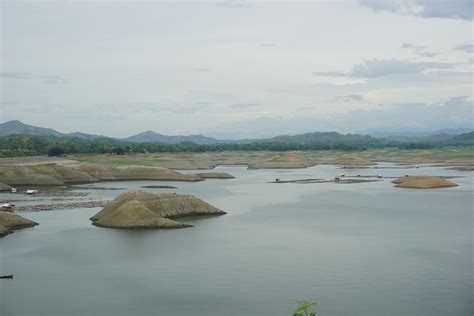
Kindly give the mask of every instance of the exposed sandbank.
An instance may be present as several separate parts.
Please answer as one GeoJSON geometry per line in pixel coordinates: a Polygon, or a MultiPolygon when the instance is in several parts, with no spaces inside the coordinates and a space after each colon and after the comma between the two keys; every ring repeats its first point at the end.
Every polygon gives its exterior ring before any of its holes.
{"type": "Polygon", "coordinates": [[[436,188],[441,188],[452,187],[457,186],[457,184],[448,180],[435,176],[402,176],[397,179],[392,181],[392,183],[396,184],[395,187],[406,188],[431,189],[436,188]]]}

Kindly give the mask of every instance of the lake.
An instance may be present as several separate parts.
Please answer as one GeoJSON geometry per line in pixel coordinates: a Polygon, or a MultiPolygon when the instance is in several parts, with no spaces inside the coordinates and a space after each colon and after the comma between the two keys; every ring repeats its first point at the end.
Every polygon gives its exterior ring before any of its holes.
{"type": "MultiPolygon", "coordinates": [[[[196,183],[145,181],[96,183],[92,186],[123,188],[119,190],[91,190],[89,185],[81,185],[76,191],[90,192],[89,197],[113,198],[122,192],[149,184],[168,184],[178,186],[177,190],[155,189],[141,189],[150,192],[172,192],[193,194],[229,213],[225,216],[185,221],[196,225],[191,228],[175,230],[115,230],[92,226],[89,218],[101,208],[35,212],[23,212],[19,214],[41,223],[37,227],[20,230],[0,240],[0,274],[15,274],[14,280],[0,280],[1,315],[146,315],[185,316],[233,315],[264,316],[290,315],[298,300],[318,301],[317,311],[321,315],[473,315],[472,259],[473,255],[473,178],[471,173],[426,166],[415,169],[380,169],[342,170],[347,174],[381,174],[385,176],[398,176],[406,174],[425,174],[463,177],[452,179],[459,187],[428,190],[394,188],[390,178],[379,182],[352,184],[283,184],[267,183],[275,179],[332,178],[342,171],[335,166],[323,165],[305,169],[249,170],[243,167],[218,167],[214,171],[232,173],[237,179],[223,180],[208,180],[196,183]]],[[[24,199],[16,205],[32,203],[35,198],[2,193],[0,200],[24,199]]],[[[394,165],[380,164],[384,168],[394,165]]]]}

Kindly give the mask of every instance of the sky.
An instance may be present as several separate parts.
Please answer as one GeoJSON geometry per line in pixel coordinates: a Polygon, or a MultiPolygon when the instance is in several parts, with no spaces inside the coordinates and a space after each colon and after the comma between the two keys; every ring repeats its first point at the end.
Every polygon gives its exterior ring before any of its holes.
{"type": "Polygon", "coordinates": [[[378,130],[435,130],[444,128],[473,127],[474,109],[474,42],[473,5],[471,0],[368,0],[285,2],[225,0],[221,1],[141,1],[16,1],[0,0],[1,19],[0,56],[0,121],[17,120],[33,125],[53,128],[62,132],[78,131],[116,137],[125,137],[147,130],[172,135],[202,134],[222,138],[262,137],[320,131],[356,132],[378,130]]]}

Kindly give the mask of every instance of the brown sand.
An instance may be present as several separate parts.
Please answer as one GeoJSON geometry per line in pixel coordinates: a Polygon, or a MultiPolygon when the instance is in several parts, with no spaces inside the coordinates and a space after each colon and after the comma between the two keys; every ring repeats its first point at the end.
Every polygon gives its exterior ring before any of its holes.
{"type": "Polygon", "coordinates": [[[409,188],[429,189],[436,188],[441,188],[452,187],[457,186],[457,184],[442,178],[434,176],[403,176],[391,182],[397,185],[394,187],[409,188]]]}

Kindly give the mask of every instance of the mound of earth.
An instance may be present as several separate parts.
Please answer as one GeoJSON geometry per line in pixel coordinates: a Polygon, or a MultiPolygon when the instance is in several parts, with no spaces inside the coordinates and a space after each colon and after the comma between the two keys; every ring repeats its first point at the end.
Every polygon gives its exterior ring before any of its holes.
{"type": "Polygon", "coordinates": [[[62,185],[70,183],[78,183],[97,182],[98,180],[90,175],[75,168],[49,163],[48,164],[26,165],[0,165],[0,178],[6,183],[10,185],[62,185]]]}
{"type": "Polygon", "coordinates": [[[104,227],[117,228],[181,228],[191,226],[171,220],[175,218],[193,216],[203,216],[222,215],[226,213],[196,197],[191,195],[182,195],[174,193],[164,193],[156,194],[140,191],[132,191],[121,194],[110,202],[99,212],[92,217],[93,225],[104,227]]]}
{"type": "Polygon", "coordinates": [[[415,188],[426,189],[439,188],[452,187],[457,186],[457,184],[442,178],[435,176],[403,176],[391,182],[397,185],[394,187],[409,188],[415,188]]]}
{"type": "Polygon", "coordinates": [[[123,167],[101,166],[90,165],[75,167],[77,166],[67,166],[50,163],[45,164],[29,165],[0,165],[0,178],[6,185],[22,186],[26,185],[39,186],[56,186],[68,184],[89,183],[102,181],[121,180],[161,180],[184,181],[199,181],[203,180],[199,176],[191,174],[183,174],[166,168],[158,167],[123,167]]]}
{"type": "Polygon", "coordinates": [[[375,164],[371,161],[366,159],[359,156],[346,156],[344,155],[334,160],[333,163],[339,165],[372,165],[375,164]]]}
{"type": "Polygon", "coordinates": [[[262,169],[283,168],[285,169],[290,168],[304,168],[309,167],[314,165],[314,163],[296,154],[282,154],[271,158],[264,161],[254,163],[249,165],[249,168],[254,169],[262,169]]]}
{"type": "Polygon", "coordinates": [[[82,165],[78,169],[102,181],[125,180],[158,180],[181,181],[200,181],[203,179],[198,176],[193,174],[183,174],[167,168],[161,167],[134,166],[120,167],[93,165],[82,165]]]}
{"type": "Polygon", "coordinates": [[[38,225],[38,223],[20,216],[14,213],[8,212],[0,211],[0,237],[3,237],[9,234],[13,233],[13,230],[24,228],[31,227],[38,225]]]}
{"type": "Polygon", "coordinates": [[[197,173],[198,176],[203,179],[230,179],[235,178],[234,176],[228,173],[222,172],[208,172],[206,173],[197,173]]]}
{"type": "Polygon", "coordinates": [[[0,192],[5,191],[10,191],[12,187],[2,182],[0,182],[0,192]]]}
{"type": "Polygon", "coordinates": [[[119,228],[177,228],[186,227],[190,226],[163,217],[153,212],[141,202],[137,200],[130,200],[116,208],[115,210],[93,222],[93,224],[100,227],[119,228]]]}

